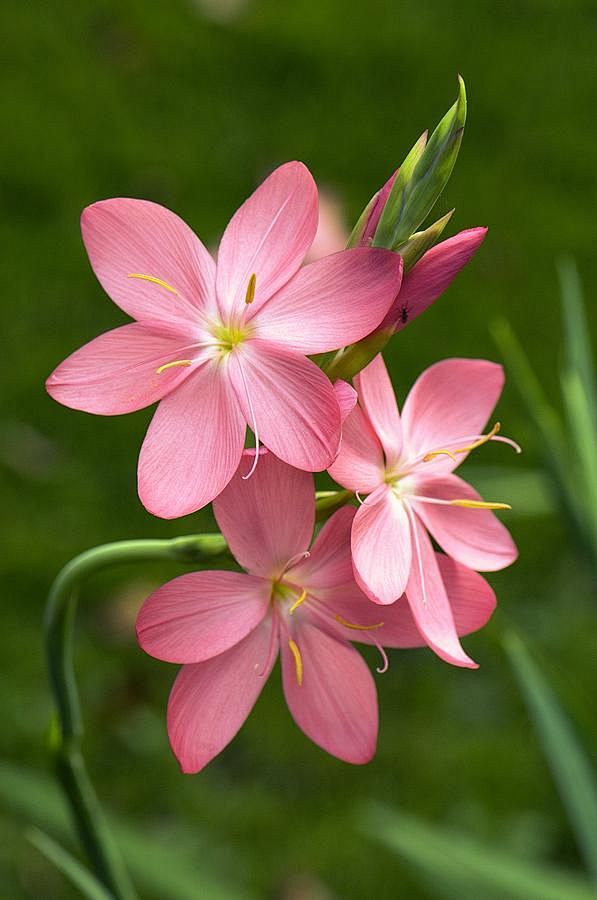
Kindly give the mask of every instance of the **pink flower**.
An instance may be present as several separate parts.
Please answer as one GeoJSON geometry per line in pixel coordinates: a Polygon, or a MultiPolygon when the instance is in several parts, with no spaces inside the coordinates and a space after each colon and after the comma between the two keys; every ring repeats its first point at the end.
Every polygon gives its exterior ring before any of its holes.
{"type": "Polygon", "coordinates": [[[451,605],[442,581],[427,530],[449,556],[471,569],[493,571],[509,565],[517,556],[516,548],[507,530],[490,510],[506,506],[484,502],[473,488],[452,472],[471,450],[491,440],[514,443],[497,435],[499,424],[486,435],[480,434],[504,386],[501,366],[484,360],[448,359],[431,366],[418,379],[407,397],[401,417],[382,357],[378,355],[355,380],[360,403],[344,422],[341,451],[328,472],[345,488],[368,495],[355,516],[351,538],[355,576],[362,589],[377,604],[391,604],[405,592],[418,629],[439,656],[455,665],[470,666],[474,664],[460,646],[451,605]]]}
{"type": "MultiPolygon", "coordinates": [[[[389,328],[397,332],[427,309],[449,286],[456,276],[478,250],[487,233],[487,227],[474,227],[462,231],[431,248],[422,257],[404,276],[400,285],[396,285],[396,294],[393,304],[379,327],[380,330],[389,328]]],[[[317,237],[310,251],[311,259],[317,259],[325,253],[331,253],[345,246],[349,236],[338,213],[332,208],[320,223],[317,237]]],[[[375,196],[359,245],[366,248],[370,245],[398,170],[396,170],[375,196]]]]}
{"type": "Polygon", "coordinates": [[[235,472],[242,453],[247,423],[268,448],[288,463],[309,471],[325,469],[336,456],[340,438],[340,409],[330,381],[306,355],[337,349],[369,334],[386,314],[401,278],[401,260],[389,251],[359,248],[339,253],[299,269],[317,229],[317,187],[303,164],[294,161],[276,169],[234,215],[220,242],[217,266],[201,242],[181,219],[161,206],[142,200],[118,199],[99,202],[85,209],[82,219],[83,238],[96,275],[111,298],[136,321],[104,334],[72,354],[48,379],[47,390],[56,400],[70,407],[104,415],[127,413],[161,400],[142,446],[139,462],[139,496],[149,511],[165,518],[181,516],[204,506],[220,493],[235,472]]]}
{"type": "MultiPolygon", "coordinates": [[[[198,772],[233,739],[254,705],[280,652],[284,693],[293,718],[306,735],[332,755],[356,765],[369,761],[375,752],[378,722],[375,682],[361,656],[350,644],[351,640],[392,647],[412,647],[424,645],[406,601],[400,601],[379,617],[379,607],[372,606],[354,582],[350,551],[350,532],[355,510],[349,506],[337,511],[322,529],[309,551],[314,523],[313,476],[289,467],[266,450],[252,480],[242,481],[241,468],[213,505],[217,520],[234,556],[248,574],[229,571],[205,571],[183,575],[160,588],[142,605],[136,626],[141,648],[158,659],[184,664],[173,686],[168,705],[168,731],[172,747],[184,772],[198,772]]],[[[493,593],[482,577],[441,556],[438,567],[452,604],[457,629],[461,635],[476,630],[486,623],[496,604],[493,593]]]]}

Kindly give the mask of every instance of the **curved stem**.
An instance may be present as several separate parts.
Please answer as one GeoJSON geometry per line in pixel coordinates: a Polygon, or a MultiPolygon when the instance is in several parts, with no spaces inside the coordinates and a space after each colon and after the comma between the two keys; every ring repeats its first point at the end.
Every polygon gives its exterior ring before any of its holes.
{"type": "Polygon", "coordinates": [[[219,534],[180,537],[169,540],[139,540],[110,543],[84,552],[69,562],[59,573],[50,590],[44,618],[45,644],[50,685],[56,707],[58,724],[53,740],[57,772],[71,809],[79,835],[97,876],[117,900],[136,900],[136,893],[106,822],[93,786],[87,773],[81,747],[83,728],[73,662],[73,635],[78,587],[83,580],[98,570],[125,563],[167,559],[190,563],[221,555],[227,551],[226,540],[219,534]]]}

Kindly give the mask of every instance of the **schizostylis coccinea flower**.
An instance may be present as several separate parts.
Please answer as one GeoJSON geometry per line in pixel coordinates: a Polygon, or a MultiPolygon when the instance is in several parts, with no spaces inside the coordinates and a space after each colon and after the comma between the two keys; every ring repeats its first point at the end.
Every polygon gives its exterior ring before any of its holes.
{"type": "MultiPolygon", "coordinates": [[[[142,649],[161,660],[183,664],[169,697],[168,730],[172,747],[184,772],[198,772],[233,739],[254,705],[280,653],[284,695],[294,720],[307,736],[332,755],[356,765],[368,762],[375,752],[378,724],[377,695],[371,672],[350,641],[376,644],[388,666],[383,647],[416,647],[424,644],[405,598],[383,611],[371,604],[355,583],[350,553],[350,532],[356,510],[351,506],[338,510],[323,527],[311,547],[315,511],[312,475],[288,466],[266,450],[251,480],[241,478],[253,451],[248,451],[234,478],[214,503],[215,516],[235,558],[247,572],[205,571],[182,575],[154,592],[140,610],[136,630],[142,649]]],[[[467,634],[483,626],[495,609],[494,593],[481,576],[438,554],[438,565],[459,634],[467,634]]]]}
{"type": "Polygon", "coordinates": [[[220,493],[235,472],[242,454],[247,426],[277,456],[301,470],[316,471],[328,467],[339,449],[341,413],[331,382],[306,355],[337,349],[371,333],[387,313],[401,279],[402,261],[387,250],[359,248],[339,253],[300,268],[317,230],[317,189],[309,172],[303,164],[291,161],[275,170],[233,216],[222,238],[216,264],[199,239],[177,215],[154,203],[131,199],[104,200],[85,209],[82,218],[83,239],[93,268],[106,293],[136,321],[102,335],[69,356],[46,381],[52,397],[67,406],[102,415],[124,414],[161,401],[149,427],[139,458],[138,482],[140,498],[149,511],[166,519],[184,515],[204,506],[220,493]]]}
{"type": "Polygon", "coordinates": [[[485,571],[498,570],[512,563],[518,554],[510,535],[491,510],[509,507],[505,504],[487,502],[468,484],[452,472],[471,451],[490,441],[503,441],[519,449],[517,445],[498,434],[499,424],[487,434],[481,433],[502,391],[504,378],[501,366],[484,360],[448,359],[431,366],[415,382],[400,414],[382,356],[378,356],[354,379],[360,401],[345,421],[340,454],[328,472],[345,488],[367,496],[354,517],[351,539],[355,577],[362,588],[376,604],[391,604],[406,591],[416,625],[430,646],[445,660],[462,667],[475,665],[460,645],[449,599],[444,588],[428,532],[451,558],[471,569],[485,571]]]}

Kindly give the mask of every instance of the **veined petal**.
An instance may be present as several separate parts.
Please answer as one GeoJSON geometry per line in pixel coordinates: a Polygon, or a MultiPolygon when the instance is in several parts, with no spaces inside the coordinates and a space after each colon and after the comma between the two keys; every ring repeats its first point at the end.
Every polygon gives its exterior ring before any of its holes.
{"type": "Polygon", "coordinates": [[[356,406],[343,423],[340,450],[337,457],[328,470],[332,478],[342,486],[353,491],[372,492],[383,482],[385,470],[383,451],[379,441],[371,425],[360,407],[356,406]]]}
{"type": "Polygon", "coordinates": [[[200,509],[215,498],[230,480],[238,465],[242,452],[246,428],[244,418],[225,371],[225,363],[213,360],[192,373],[185,382],[161,402],[151,422],[140,453],[138,475],[139,497],[148,511],[163,518],[176,518],[200,509]]]}
{"type": "Polygon", "coordinates": [[[393,326],[398,332],[429,307],[449,286],[456,276],[476,252],[486,236],[487,228],[477,227],[463,231],[428,250],[412,269],[405,274],[400,291],[381,326],[393,326]]]}
{"type": "Polygon", "coordinates": [[[298,683],[296,658],[288,646],[288,640],[281,635],[282,678],[285,697],[295,722],[308,737],[333,756],[353,764],[363,764],[371,760],[375,752],[378,727],[378,714],[376,688],[370,672],[361,656],[347,643],[341,642],[320,629],[305,623],[297,628],[294,640],[302,661],[301,684],[298,683]]]}
{"type": "Polygon", "coordinates": [[[247,288],[252,275],[256,275],[254,299],[251,304],[251,313],[257,310],[296,273],[315,236],[318,218],[316,185],[308,169],[301,162],[289,162],[277,168],[242,205],[232,218],[223,235],[218,252],[217,281],[218,303],[222,316],[226,317],[236,310],[239,315],[246,309],[247,288]]]}
{"type": "Polygon", "coordinates": [[[313,362],[276,344],[260,340],[250,340],[240,345],[230,357],[230,373],[240,403],[248,423],[252,426],[252,417],[247,395],[251,400],[260,439],[273,453],[288,464],[307,471],[319,471],[328,467],[336,456],[341,436],[341,418],[339,405],[331,382],[313,362]]]}
{"type": "Polygon", "coordinates": [[[415,547],[414,557],[406,592],[407,597],[417,628],[429,646],[445,661],[457,666],[469,668],[477,668],[477,664],[469,658],[460,645],[449,597],[430,541],[424,529],[413,515],[413,543],[415,547]]]}
{"type": "MultiPolygon", "coordinates": [[[[361,627],[342,630],[343,637],[360,643],[379,644],[385,647],[412,648],[426,646],[427,642],[417,627],[406,596],[402,596],[397,602],[381,610],[370,603],[363,603],[363,595],[355,588],[354,590],[338,589],[328,590],[325,595],[325,608],[330,611],[332,619],[339,614],[344,620],[361,627]]],[[[435,557],[451,609],[457,634],[461,636],[477,631],[487,623],[495,609],[496,599],[493,590],[483,577],[443,554],[436,553],[435,557]]]]}
{"type": "Polygon", "coordinates": [[[94,272],[110,298],[132,317],[163,332],[197,336],[201,311],[212,310],[215,300],[215,263],[197,236],[177,215],[164,207],[149,201],[126,198],[116,198],[95,203],[83,211],[81,225],[84,243],[94,272]]]}
{"type": "Polygon", "coordinates": [[[313,533],[314,515],[313,477],[308,473],[289,466],[262,447],[257,465],[250,478],[243,480],[253,457],[245,453],[234,477],[223,491],[214,501],[214,513],[219,526],[239,564],[252,573],[268,577],[275,577],[280,574],[291,558],[308,550],[313,533]]]}
{"type": "Polygon", "coordinates": [[[388,486],[384,485],[371,494],[356,512],[352,529],[352,550],[354,570],[357,582],[370,599],[379,604],[391,604],[404,593],[411,568],[412,553],[409,520],[403,503],[388,486]]]}
{"type": "Polygon", "coordinates": [[[338,379],[333,384],[334,390],[340,409],[342,424],[355,407],[357,400],[357,393],[352,386],[345,381],[338,379]]]}
{"type": "Polygon", "coordinates": [[[262,621],[267,614],[271,593],[271,581],[232,571],[201,571],[183,575],[172,580],[158,589],[145,601],[138,614],[136,627],[139,644],[145,652],[166,662],[181,663],[197,663],[214,657],[238,643],[262,621]]]}
{"type": "MultiPolygon", "coordinates": [[[[402,413],[402,422],[405,450],[405,455],[412,458],[431,451],[440,449],[461,438],[480,434],[499,398],[504,382],[504,373],[500,365],[485,360],[456,358],[443,360],[426,369],[417,380],[406,398],[402,413]]],[[[450,471],[466,458],[464,454],[459,454],[456,462],[447,456],[436,457],[433,462],[421,464],[429,469],[429,473],[450,471]]]]}
{"type": "Polygon", "coordinates": [[[397,463],[402,449],[402,430],[400,418],[393,387],[382,356],[378,354],[367,367],[360,372],[355,379],[360,404],[372,425],[382,445],[385,454],[387,467],[391,468],[397,463]]]}
{"type": "Polygon", "coordinates": [[[172,748],[184,773],[197,773],[226,747],[238,732],[254,705],[270,673],[278,652],[270,653],[271,630],[274,625],[270,616],[265,621],[234,647],[204,662],[183,666],[173,686],[168,703],[168,732],[172,748]]]}
{"type": "Polygon", "coordinates": [[[181,337],[158,334],[142,325],[131,323],[103,334],[78,349],[57,367],[46,381],[47,391],[55,400],[71,408],[102,415],[117,415],[140,409],[159,400],[181,383],[189,373],[185,367],[172,367],[158,375],[157,370],[163,364],[194,352],[184,345],[181,337]]]}
{"type": "Polygon", "coordinates": [[[312,546],[309,557],[304,559],[286,573],[286,579],[308,590],[334,587],[354,581],[351,551],[351,528],[356,511],[355,507],[345,506],[334,513],[322,528],[312,546]]]}
{"type": "Polygon", "coordinates": [[[384,249],[356,248],[331,255],[302,268],[295,277],[260,309],[250,312],[258,336],[279,343],[296,352],[310,354],[334,350],[357,341],[374,331],[383,319],[399,290],[402,276],[402,259],[396,254],[384,249]]]}
{"type": "MultiPolygon", "coordinates": [[[[469,568],[484,571],[493,571],[508,567],[517,557],[517,549],[508,531],[493,512],[488,510],[412,501],[412,505],[416,512],[437,542],[448,555],[469,568]]],[[[420,495],[444,500],[459,499],[478,501],[483,500],[475,489],[464,480],[452,474],[439,477],[417,478],[415,491],[420,495]]]]}

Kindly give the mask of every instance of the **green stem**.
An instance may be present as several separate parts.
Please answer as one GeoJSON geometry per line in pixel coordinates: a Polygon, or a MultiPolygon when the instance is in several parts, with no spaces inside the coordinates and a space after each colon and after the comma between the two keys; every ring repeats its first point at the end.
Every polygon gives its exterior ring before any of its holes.
{"type": "Polygon", "coordinates": [[[69,562],[59,573],[50,590],[44,620],[45,642],[50,684],[56,707],[59,727],[55,736],[54,748],[57,773],[71,808],[80,838],[97,876],[117,900],[136,900],[136,894],[105,819],[86,769],[81,747],[83,727],[73,662],[73,634],[78,588],[83,580],[98,570],[125,563],[168,559],[189,563],[199,562],[226,553],[226,540],[219,534],[180,537],[169,540],[139,540],[111,543],[84,552],[69,562]]]}

